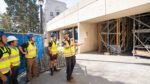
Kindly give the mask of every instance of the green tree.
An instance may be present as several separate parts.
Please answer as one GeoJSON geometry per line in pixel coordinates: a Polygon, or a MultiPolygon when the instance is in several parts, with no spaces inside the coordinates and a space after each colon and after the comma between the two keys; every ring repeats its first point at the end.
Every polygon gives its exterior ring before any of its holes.
{"type": "Polygon", "coordinates": [[[0,18],[0,22],[2,29],[2,30],[7,31],[11,31],[13,27],[12,28],[13,24],[13,18],[11,18],[8,14],[4,13],[5,14],[2,14],[0,18]]]}
{"type": "Polygon", "coordinates": [[[6,2],[8,6],[7,9],[7,13],[9,16],[14,18],[13,21],[14,24],[15,22],[15,28],[21,30],[21,32],[25,33],[29,32],[38,33],[41,31],[38,31],[39,27],[39,6],[36,4],[37,0],[5,0],[5,2],[6,2]]]}

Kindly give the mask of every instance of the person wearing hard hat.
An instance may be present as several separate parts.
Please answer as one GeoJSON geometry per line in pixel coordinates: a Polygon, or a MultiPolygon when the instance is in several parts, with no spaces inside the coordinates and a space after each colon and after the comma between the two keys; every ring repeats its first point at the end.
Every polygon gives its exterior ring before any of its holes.
{"type": "Polygon", "coordinates": [[[20,51],[25,55],[26,61],[27,75],[27,81],[28,83],[31,79],[31,73],[33,73],[33,77],[37,77],[38,75],[38,67],[36,53],[37,55],[36,44],[34,40],[35,40],[35,39],[33,34],[27,34],[28,40],[29,41],[23,44],[19,47],[20,51]]]}
{"type": "Polygon", "coordinates": [[[56,62],[58,55],[58,51],[56,39],[56,33],[51,33],[52,40],[49,42],[49,47],[48,47],[50,54],[50,66],[51,76],[53,76],[53,71],[59,71],[60,69],[61,68],[56,68],[57,63],[56,62]]]}
{"type": "Polygon", "coordinates": [[[6,34],[2,31],[0,31],[0,84],[10,84],[10,80],[11,70],[10,64],[11,65],[9,58],[10,55],[9,50],[5,45],[6,43],[7,45],[7,41],[6,34]]]}
{"type": "Polygon", "coordinates": [[[11,68],[12,72],[11,79],[11,84],[18,84],[18,80],[17,79],[20,67],[20,60],[19,51],[17,47],[18,43],[18,39],[14,36],[8,36],[7,39],[7,41],[9,45],[8,47],[10,51],[10,56],[11,68]]]}
{"type": "Polygon", "coordinates": [[[72,38],[70,38],[70,32],[69,31],[65,31],[64,34],[65,38],[63,42],[61,43],[63,43],[64,55],[66,59],[66,66],[67,80],[69,82],[75,82],[75,80],[73,76],[72,75],[74,67],[76,63],[75,48],[76,47],[82,45],[83,45],[83,43],[77,44],[79,43],[74,43],[74,39],[72,38]]]}

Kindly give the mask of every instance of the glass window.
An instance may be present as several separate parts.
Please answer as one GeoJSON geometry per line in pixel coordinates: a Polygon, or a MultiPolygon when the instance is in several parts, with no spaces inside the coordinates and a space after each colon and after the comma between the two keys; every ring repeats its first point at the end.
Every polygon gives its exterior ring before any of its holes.
{"type": "Polygon", "coordinates": [[[53,12],[50,12],[50,16],[53,16],[53,12]]]}
{"type": "Polygon", "coordinates": [[[60,13],[61,12],[56,12],[56,15],[59,15],[60,13]]]}
{"type": "Polygon", "coordinates": [[[75,40],[78,40],[78,28],[76,27],[75,26],[74,31],[75,40]]]}

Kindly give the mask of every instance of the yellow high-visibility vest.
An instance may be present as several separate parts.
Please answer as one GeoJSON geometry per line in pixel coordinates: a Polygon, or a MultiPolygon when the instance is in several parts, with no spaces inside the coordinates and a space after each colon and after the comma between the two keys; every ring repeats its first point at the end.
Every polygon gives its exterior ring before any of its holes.
{"type": "Polygon", "coordinates": [[[64,50],[64,56],[66,57],[70,57],[75,55],[75,48],[74,43],[71,39],[71,44],[69,45],[70,44],[66,41],[63,42],[66,44],[63,48],[64,50]],[[67,49],[67,48],[64,47],[70,47],[68,46],[72,45],[72,47],[67,49]]]}
{"type": "Polygon", "coordinates": [[[55,55],[58,53],[57,43],[56,43],[53,41],[50,42],[52,43],[51,50],[52,54],[55,55]]]}
{"type": "Polygon", "coordinates": [[[71,45],[73,45],[71,48],[71,56],[74,56],[75,54],[75,48],[74,43],[75,42],[71,41],[71,45]]]}
{"type": "Polygon", "coordinates": [[[8,49],[7,51],[6,47],[2,47],[5,49],[0,48],[1,52],[2,50],[3,55],[1,59],[0,60],[0,72],[3,74],[5,74],[9,72],[10,70],[10,63],[8,49]]]}
{"type": "Polygon", "coordinates": [[[10,61],[12,66],[19,66],[20,64],[20,59],[19,52],[18,48],[12,48],[10,45],[9,47],[11,51],[10,57],[10,61]]]}
{"type": "Polygon", "coordinates": [[[24,56],[27,58],[32,58],[36,57],[36,46],[35,42],[33,46],[31,42],[28,42],[29,44],[27,48],[27,50],[28,54],[24,56]]]}

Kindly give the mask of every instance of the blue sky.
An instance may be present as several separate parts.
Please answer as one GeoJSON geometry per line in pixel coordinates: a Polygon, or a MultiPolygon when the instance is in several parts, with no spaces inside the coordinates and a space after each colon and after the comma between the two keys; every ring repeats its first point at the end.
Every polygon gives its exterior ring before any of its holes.
{"type": "Polygon", "coordinates": [[[6,12],[6,8],[7,6],[4,1],[5,0],[0,0],[0,13],[2,13],[6,12]]]}
{"type": "MultiPolygon", "coordinates": [[[[78,2],[80,1],[78,0],[57,0],[60,1],[65,2],[66,3],[68,8],[72,7],[74,5],[78,2]]],[[[2,13],[6,12],[6,8],[7,6],[4,1],[5,0],[0,0],[0,13],[2,13]]]]}

